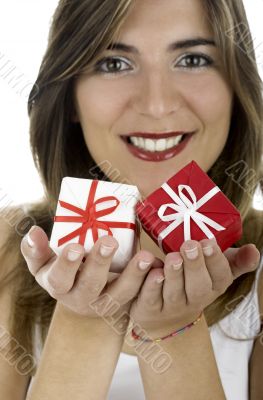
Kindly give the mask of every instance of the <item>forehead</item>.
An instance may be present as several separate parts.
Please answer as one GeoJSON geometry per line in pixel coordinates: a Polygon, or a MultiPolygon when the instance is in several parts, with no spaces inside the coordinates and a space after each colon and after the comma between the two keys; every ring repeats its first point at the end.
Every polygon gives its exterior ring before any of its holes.
{"type": "Polygon", "coordinates": [[[159,40],[174,39],[176,34],[176,39],[184,39],[190,36],[202,36],[213,37],[213,30],[208,20],[202,4],[202,0],[134,0],[129,13],[118,33],[118,38],[128,41],[130,40],[142,42],[150,37],[154,39],[158,38],[159,40]]]}

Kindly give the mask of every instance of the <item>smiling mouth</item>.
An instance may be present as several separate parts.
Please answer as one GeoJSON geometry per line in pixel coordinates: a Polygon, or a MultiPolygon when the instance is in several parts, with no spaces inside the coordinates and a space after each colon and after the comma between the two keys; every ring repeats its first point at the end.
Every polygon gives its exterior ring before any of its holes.
{"type": "Polygon", "coordinates": [[[156,134],[139,134],[128,136],[121,136],[121,138],[126,144],[129,151],[136,157],[141,159],[145,161],[162,161],[167,160],[173,157],[181,152],[187,145],[193,136],[197,132],[183,133],[179,133],[158,135],[156,134]]]}

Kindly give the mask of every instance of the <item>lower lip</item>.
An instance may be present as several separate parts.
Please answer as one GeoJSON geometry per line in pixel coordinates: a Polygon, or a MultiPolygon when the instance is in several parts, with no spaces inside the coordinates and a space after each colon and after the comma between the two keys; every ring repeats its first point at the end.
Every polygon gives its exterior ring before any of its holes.
{"type": "Polygon", "coordinates": [[[159,162],[171,159],[172,158],[178,154],[183,151],[188,144],[195,133],[194,131],[193,133],[189,133],[186,137],[180,144],[173,148],[164,151],[158,152],[152,152],[141,149],[125,141],[127,147],[130,152],[136,157],[142,160],[146,161],[159,162]]]}

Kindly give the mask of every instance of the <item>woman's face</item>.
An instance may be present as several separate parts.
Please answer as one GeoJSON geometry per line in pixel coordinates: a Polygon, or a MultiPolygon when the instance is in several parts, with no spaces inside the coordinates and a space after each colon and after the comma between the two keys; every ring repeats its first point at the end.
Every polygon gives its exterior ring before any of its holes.
{"type": "Polygon", "coordinates": [[[230,125],[233,93],[223,72],[219,51],[213,43],[213,34],[205,16],[200,0],[138,0],[118,34],[117,42],[125,46],[118,46],[113,50],[106,50],[92,71],[82,75],[76,80],[75,89],[76,121],[80,122],[87,146],[94,160],[109,177],[113,181],[133,184],[137,185],[142,194],[146,196],[187,164],[194,159],[206,172],[213,165],[222,151],[226,142],[230,125]]]}

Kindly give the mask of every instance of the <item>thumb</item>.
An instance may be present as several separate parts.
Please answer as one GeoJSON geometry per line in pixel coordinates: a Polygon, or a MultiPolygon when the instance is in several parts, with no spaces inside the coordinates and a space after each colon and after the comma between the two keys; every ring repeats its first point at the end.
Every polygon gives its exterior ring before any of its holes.
{"type": "Polygon", "coordinates": [[[260,253],[254,244],[246,244],[239,248],[229,248],[223,253],[227,259],[230,265],[234,279],[245,273],[255,270],[258,266],[260,259],[260,253]]]}

